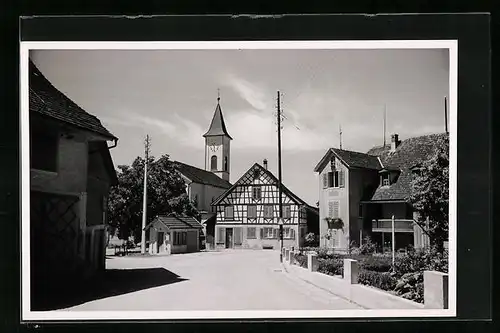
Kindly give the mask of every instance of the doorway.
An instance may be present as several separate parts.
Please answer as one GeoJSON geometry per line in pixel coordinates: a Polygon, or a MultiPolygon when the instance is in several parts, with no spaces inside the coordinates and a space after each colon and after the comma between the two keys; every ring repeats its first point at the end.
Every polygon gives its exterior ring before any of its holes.
{"type": "Polygon", "coordinates": [[[160,253],[160,250],[164,242],[165,236],[164,237],[164,232],[158,232],[157,237],[157,253],[160,253]]]}
{"type": "Polygon", "coordinates": [[[233,229],[231,228],[226,228],[225,245],[225,247],[226,249],[234,247],[233,246],[233,229]]]}

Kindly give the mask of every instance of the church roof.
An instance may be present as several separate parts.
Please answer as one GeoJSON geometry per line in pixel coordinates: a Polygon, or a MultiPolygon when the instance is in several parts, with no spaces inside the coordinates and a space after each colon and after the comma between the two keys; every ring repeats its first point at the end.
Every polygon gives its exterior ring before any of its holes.
{"type": "Polygon", "coordinates": [[[177,168],[180,173],[190,180],[195,183],[207,185],[222,188],[227,189],[231,187],[231,183],[223,179],[216,175],[212,172],[201,169],[178,161],[174,161],[174,164],[177,168]]]}
{"type": "Polygon", "coordinates": [[[203,135],[204,137],[213,136],[217,136],[224,135],[228,137],[232,140],[232,138],[228,133],[225,124],[222,112],[220,105],[219,100],[218,101],[210,126],[209,130],[203,135]]]}

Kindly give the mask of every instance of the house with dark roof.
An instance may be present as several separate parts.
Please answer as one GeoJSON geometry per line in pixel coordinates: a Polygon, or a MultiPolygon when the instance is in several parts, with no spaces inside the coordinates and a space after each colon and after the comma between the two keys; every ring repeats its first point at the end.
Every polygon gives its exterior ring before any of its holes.
{"type": "Polygon", "coordinates": [[[64,283],[75,283],[74,279],[89,275],[105,268],[105,239],[107,219],[107,202],[110,186],[117,184],[117,176],[109,150],[116,146],[118,139],[105,128],[97,118],[84,110],[51,84],[30,59],[29,66],[30,159],[30,211],[32,299],[43,298],[40,293],[48,290],[52,287],[61,288],[64,283]]]}
{"type": "Polygon", "coordinates": [[[409,138],[401,142],[397,134],[392,135],[391,144],[370,149],[367,153],[355,152],[332,148],[331,147],[313,170],[319,174],[319,197],[321,245],[343,251],[351,245],[359,246],[368,235],[382,249],[392,247],[392,216],[395,220],[395,248],[404,248],[410,245],[417,247],[427,246],[429,241],[425,233],[425,227],[416,223],[415,213],[408,201],[411,194],[411,182],[415,175],[413,171],[420,164],[431,157],[447,134],[443,133],[409,138]],[[340,219],[343,227],[332,227],[331,219],[340,219]]]}
{"type": "MultiPolygon", "coordinates": [[[[263,165],[256,163],[245,172],[234,185],[233,185],[212,204],[216,209],[215,242],[216,248],[222,249],[227,248],[250,248],[257,249],[270,248],[279,249],[279,180],[267,169],[267,162],[265,159],[263,165]]],[[[282,186],[283,247],[299,247],[304,245],[306,232],[317,229],[318,221],[318,212],[316,208],[310,206],[286,187],[282,186]]]]}
{"type": "Polygon", "coordinates": [[[203,227],[195,218],[191,217],[181,216],[175,214],[171,214],[166,216],[157,216],[150,224],[146,226],[146,230],[149,230],[150,235],[149,250],[149,254],[170,254],[196,252],[200,250],[199,245],[200,233],[203,227]]]}

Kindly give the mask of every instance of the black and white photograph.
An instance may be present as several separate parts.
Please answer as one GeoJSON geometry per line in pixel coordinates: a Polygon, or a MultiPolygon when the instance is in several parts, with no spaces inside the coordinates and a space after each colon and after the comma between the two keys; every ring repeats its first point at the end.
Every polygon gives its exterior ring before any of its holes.
{"type": "Polygon", "coordinates": [[[23,315],[29,319],[185,319],[242,318],[453,317],[456,313],[456,226],[457,45],[455,40],[394,41],[258,41],[125,43],[27,42],[21,45],[21,90],[23,201],[30,203],[22,212],[23,315]]]}

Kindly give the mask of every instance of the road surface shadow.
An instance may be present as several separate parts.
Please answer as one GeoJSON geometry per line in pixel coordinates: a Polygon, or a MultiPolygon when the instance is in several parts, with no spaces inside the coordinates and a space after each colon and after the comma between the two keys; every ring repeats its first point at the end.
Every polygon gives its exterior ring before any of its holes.
{"type": "Polygon", "coordinates": [[[46,311],[62,309],[105,298],[175,283],[187,280],[170,271],[163,268],[146,268],[144,269],[109,269],[91,279],[84,282],[79,282],[72,280],[50,287],[46,286],[41,293],[32,293],[31,298],[31,311],[46,311]]]}

